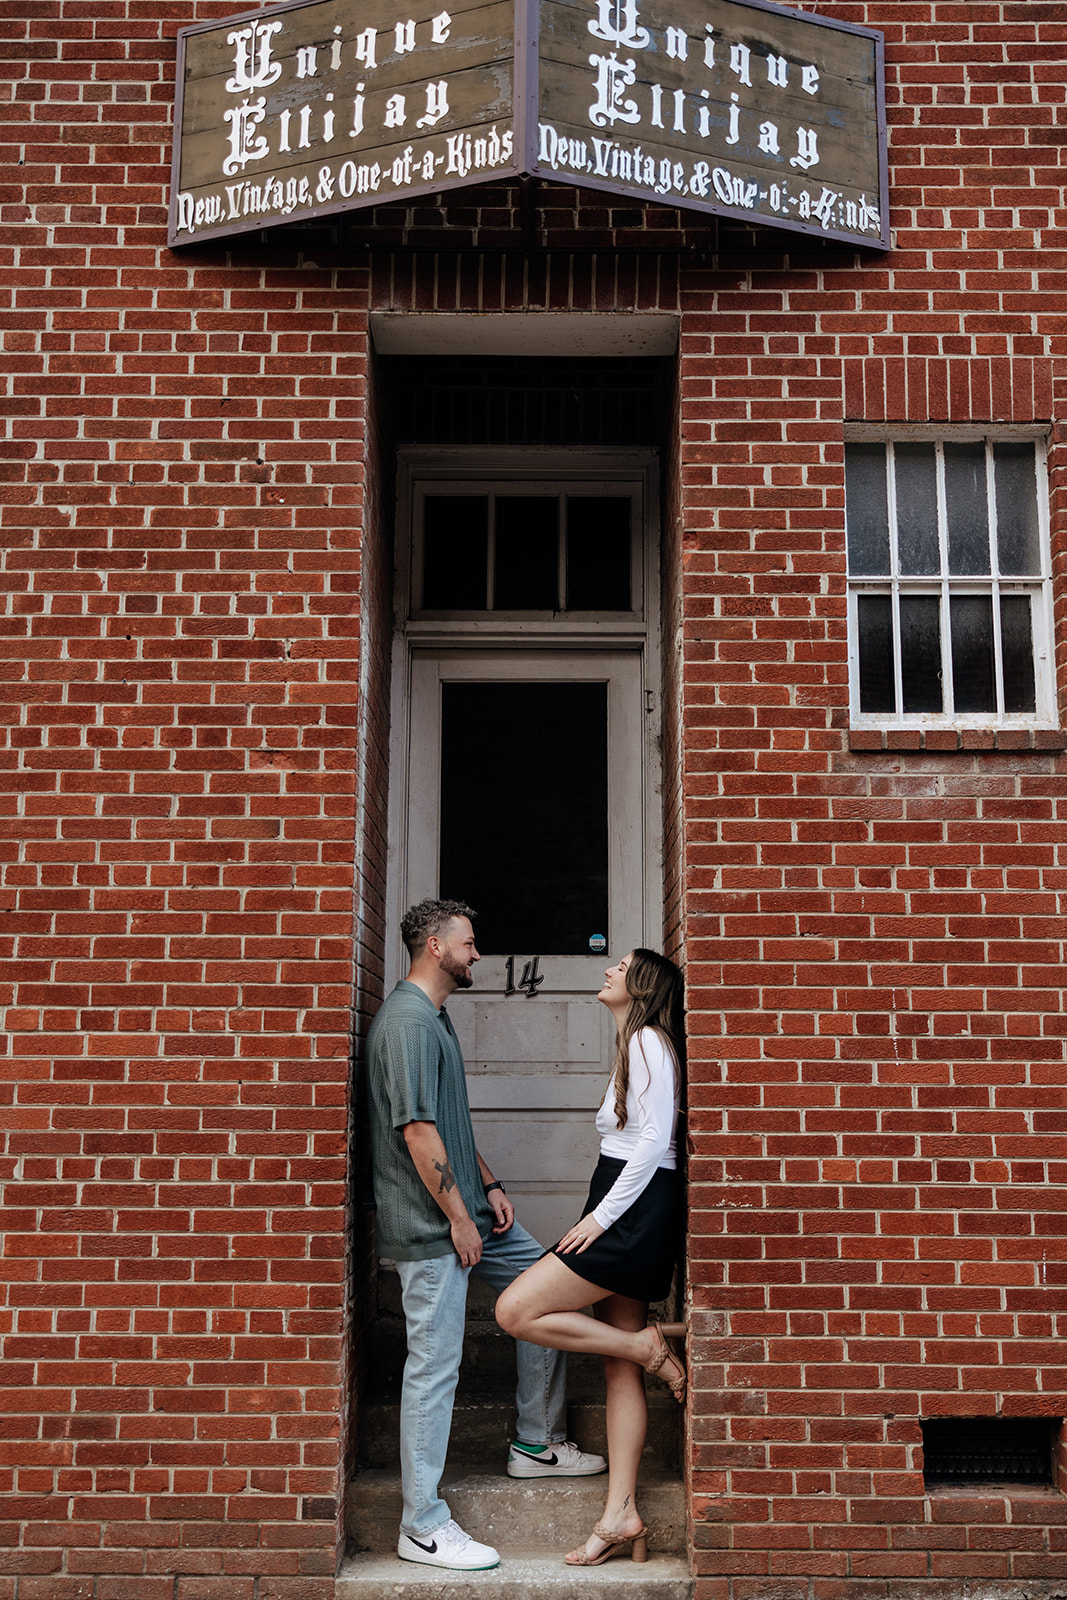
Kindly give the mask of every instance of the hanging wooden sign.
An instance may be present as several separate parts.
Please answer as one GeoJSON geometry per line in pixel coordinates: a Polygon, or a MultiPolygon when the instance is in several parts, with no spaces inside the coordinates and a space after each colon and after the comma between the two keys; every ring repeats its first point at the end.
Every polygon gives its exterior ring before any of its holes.
{"type": "Polygon", "coordinates": [[[580,0],[541,0],[539,33],[538,139],[534,171],[619,193],[882,246],[888,245],[882,40],[876,32],[748,0],[580,0]]]}
{"type": "Polygon", "coordinates": [[[425,0],[424,9],[407,15],[408,0],[298,0],[180,32],[170,243],[205,240],[522,173],[875,246],[888,247],[882,40],[877,32],[752,0],[577,0],[450,0],[425,0]]]}
{"type": "Polygon", "coordinates": [[[169,242],[208,239],[464,184],[516,170],[513,125],[514,0],[448,0],[422,0],[423,10],[410,13],[396,0],[298,0],[214,24],[182,30],[179,37],[178,102],[169,242]]]}

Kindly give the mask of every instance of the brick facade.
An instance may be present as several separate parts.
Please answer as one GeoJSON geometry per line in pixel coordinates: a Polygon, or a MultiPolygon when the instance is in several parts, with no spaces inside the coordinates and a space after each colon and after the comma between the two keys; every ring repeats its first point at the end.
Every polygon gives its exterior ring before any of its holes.
{"type": "Polygon", "coordinates": [[[1067,1577],[1067,1505],[1055,1491],[923,1496],[920,1417],[974,1414],[1064,1416],[1067,1167],[1060,802],[1067,770],[1061,739],[849,734],[845,637],[843,442],[846,422],[1010,422],[1048,426],[1059,680],[1063,678],[1067,228],[1062,195],[1067,29],[1061,4],[1024,0],[824,0],[818,10],[886,33],[894,250],[887,257],[544,186],[529,208],[508,184],[348,219],[337,233],[307,228],[170,254],[164,247],[175,29],[236,8],[42,0],[9,19],[3,220],[5,694],[0,1001],[4,1008],[3,1279],[3,1600],[331,1600],[356,1392],[368,1235],[359,1207],[347,1211],[352,1049],[382,986],[389,611],[389,455],[370,365],[367,310],[668,310],[680,318],[676,427],[664,471],[664,569],[669,940],[687,954],[690,992],[690,1288],[695,1365],[687,1459],[697,1600],[883,1600],[1059,1594],[1067,1577]]]}

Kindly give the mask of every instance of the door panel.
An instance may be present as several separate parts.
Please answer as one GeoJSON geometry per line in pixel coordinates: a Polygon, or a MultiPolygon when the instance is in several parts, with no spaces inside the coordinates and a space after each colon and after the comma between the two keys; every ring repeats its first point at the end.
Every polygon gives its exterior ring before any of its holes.
{"type": "Polygon", "coordinates": [[[643,659],[639,651],[413,650],[411,664],[405,903],[438,893],[467,900],[486,915],[474,925],[484,957],[475,969],[475,990],[454,995],[448,1009],[463,1045],[480,1148],[516,1203],[520,1218],[543,1242],[551,1243],[578,1214],[598,1145],[592,1117],[606,1082],[614,1033],[610,1017],[595,1000],[607,962],[645,940],[643,659]]]}

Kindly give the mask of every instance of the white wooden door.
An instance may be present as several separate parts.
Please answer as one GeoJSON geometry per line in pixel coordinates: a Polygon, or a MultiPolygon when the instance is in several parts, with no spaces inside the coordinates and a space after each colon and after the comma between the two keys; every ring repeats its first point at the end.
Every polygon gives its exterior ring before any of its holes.
{"type": "Polygon", "coordinates": [[[465,899],[480,914],[474,925],[481,955],[472,990],[454,995],[447,1005],[463,1046],[479,1147],[515,1202],[519,1218],[543,1243],[551,1244],[578,1215],[598,1149],[593,1119],[609,1071],[614,1034],[610,1017],[595,999],[606,964],[649,938],[646,898],[647,711],[640,649],[606,651],[414,648],[410,656],[408,760],[402,873],[405,904],[436,895],[465,899]]]}

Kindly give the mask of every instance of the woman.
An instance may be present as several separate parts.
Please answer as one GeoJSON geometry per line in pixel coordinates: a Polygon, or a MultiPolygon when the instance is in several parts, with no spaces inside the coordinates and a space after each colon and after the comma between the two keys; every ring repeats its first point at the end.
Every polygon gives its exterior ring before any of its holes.
{"type": "Polygon", "coordinates": [[[596,1120],[602,1146],[584,1214],[555,1247],[504,1291],[495,1307],[498,1324],[514,1337],[552,1348],[597,1353],[603,1356],[606,1377],[609,1480],[605,1510],[585,1545],[565,1556],[569,1565],[599,1565],[628,1544],[634,1561],[647,1559],[647,1536],[636,1503],[636,1479],[648,1421],[643,1372],[656,1373],[682,1402],[687,1382],[681,1358],[669,1350],[657,1324],[646,1326],[648,1303],[668,1293],[681,1217],[681,1194],[675,1156],[675,1136],[684,1056],[682,975],[677,966],[662,955],[639,947],[608,971],[598,998],[613,1014],[617,1030],[614,1068],[596,1120]],[[595,1306],[595,1320],[582,1313],[588,1305],[595,1306]]]}

